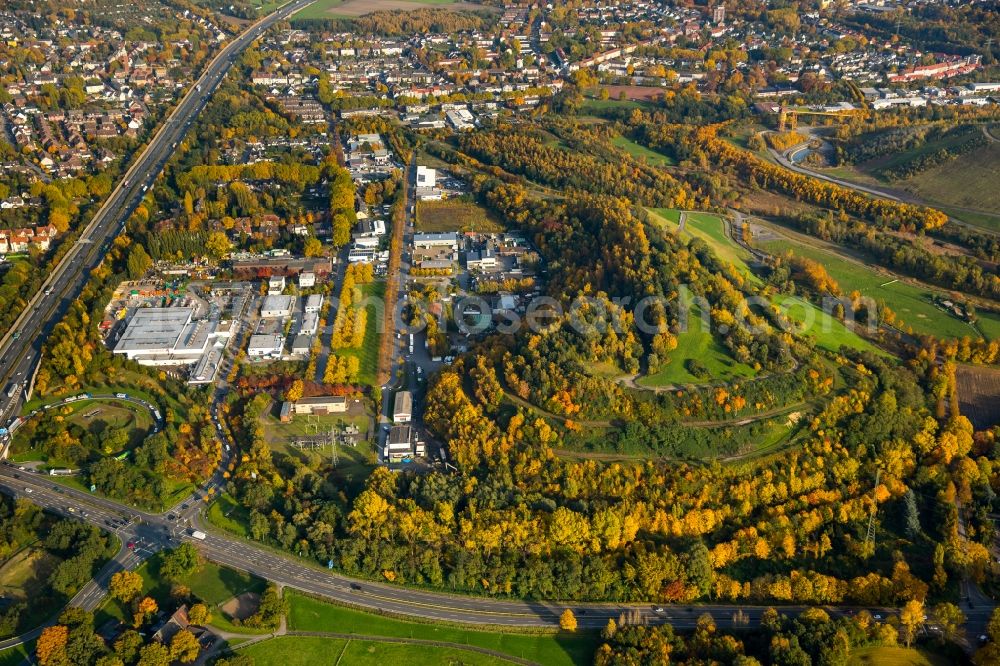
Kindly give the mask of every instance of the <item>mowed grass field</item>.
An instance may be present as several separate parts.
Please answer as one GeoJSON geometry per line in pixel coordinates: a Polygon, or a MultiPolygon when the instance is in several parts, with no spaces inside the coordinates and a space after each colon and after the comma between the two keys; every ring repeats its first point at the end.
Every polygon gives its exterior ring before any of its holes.
{"type": "Polygon", "coordinates": [[[28,660],[29,655],[34,655],[34,641],[24,645],[20,645],[0,651],[0,666],[20,666],[28,660]]]}
{"type": "Polygon", "coordinates": [[[378,314],[382,308],[375,305],[376,302],[384,304],[385,282],[380,281],[367,284],[361,286],[363,299],[372,299],[367,308],[366,330],[361,348],[346,348],[331,350],[336,356],[353,356],[358,358],[360,365],[358,377],[358,384],[374,384],[377,369],[378,353],[382,329],[378,314]]]}
{"type": "Polygon", "coordinates": [[[362,639],[341,639],[306,636],[276,638],[251,645],[239,651],[239,654],[251,657],[255,666],[313,666],[317,664],[349,664],[353,666],[385,666],[389,664],[406,664],[414,666],[437,666],[443,664],[470,666],[487,666],[491,664],[509,664],[513,663],[493,656],[458,648],[366,641],[362,639]]]}
{"type": "Polygon", "coordinates": [[[970,208],[987,212],[996,212],[1000,207],[1000,167],[1000,144],[992,143],[911,177],[893,183],[915,194],[927,202],[970,208]]]}
{"type": "MultiPolygon", "coordinates": [[[[837,281],[843,294],[849,294],[856,290],[863,296],[887,305],[903,323],[917,333],[953,338],[966,336],[979,337],[974,327],[934,305],[932,291],[897,279],[893,275],[877,271],[859,262],[849,260],[832,251],[810,245],[786,237],[779,240],[766,241],[760,244],[761,249],[771,254],[783,254],[790,251],[795,255],[813,260],[824,266],[832,278],[837,281]]],[[[983,319],[990,319],[990,315],[984,314],[983,319]]]]}
{"type": "MultiPolygon", "coordinates": [[[[800,326],[799,333],[813,337],[818,347],[836,352],[843,345],[863,350],[876,350],[875,346],[832,317],[824,314],[821,309],[799,298],[779,296],[772,299],[791,320],[800,326]]],[[[754,283],[760,283],[760,279],[752,273],[747,262],[751,257],[748,251],[735,243],[725,235],[722,218],[710,213],[690,212],[685,214],[685,234],[694,235],[704,240],[721,259],[731,264],[735,270],[754,283]]],[[[681,212],[673,209],[648,209],[654,219],[658,218],[670,229],[677,231],[681,212]]],[[[705,355],[695,357],[711,369],[718,356],[712,352],[712,348],[695,346],[685,353],[705,355]]],[[[678,371],[668,366],[665,377],[646,378],[646,382],[660,381],[663,385],[670,382],[665,379],[678,371]]],[[[682,335],[678,345],[679,350],[685,343],[682,335]]],[[[716,347],[725,353],[721,345],[715,341],[716,347]]],[[[739,368],[729,368],[734,372],[739,372],[739,368]]],[[[726,354],[723,359],[733,360],[726,354]]],[[[695,345],[695,340],[687,344],[695,345]]]]}
{"type": "Polygon", "coordinates": [[[635,158],[645,161],[652,166],[658,167],[675,165],[675,161],[670,157],[664,154],[641,145],[624,136],[617,136],[612,140],[612,144],[628,153],[635,158]]]}
{"type": "MultiPolygon", "coordinates": [[[[750,269],[747,262],[753,258],[747,250],[731,241],[726,234],[723,219],[716,214],[701,212],[684,212],[685,222],[682,238],[698,237],[712,248],[718,258],[729,264],[740,274],[752,283],[759,284],[760,280],[750,269]]],[[[674,209],[652,208],[647,210],[653,218],[661,222],[669,230],[677,232],[682,212],[674,209]]]]}
{"type": "Polygon", "coordinates": [[[418,231],[427,232],[447,232],[470,231],[486,233],[495,233],[502,232],[505,228],[499,219],[483,207],[473,202],[452,199],[439,201],[422,201],[417,203],[415,226],[418,231]]]}
{"type": "Polygon", "coordinates": [[[816,346],[835,353],[843,346],[878,353],[886,353],[848,328],[841,322],[811,303],[797,297],[779,294],[772,298],[772,302],[798,327],[796,333],[813,339],[816,346]]]}
{"type": "Polygon", "coordinates": [[[19,600],[24,600],[43,590],[50,574],[60,562],[59,558],[41,549],[29,547],[21,550],[12,556],[0,566],[0,598],[19,600]]]}
{"type": "MultiPolygon", "coordinates": [[[[266,581],[251,575],[205,561],[199,570],[181,582],[189,588],[193,596],[208,605],[213,617],[210,624],[226,631],[246,633],[260,633],[233,625],[218,606],[230,599],[246,592],[259,593],[265,589],[266,581]]],[[[152,597],[161,609],[171,613],[179,604],[170,597],[171,584],[160,575],[161,554],[156,554],[135,570],[143,579],[143,594],[152,597]]],[[[109,597],[99,612],[97,626],[111,617],[124,620],[130,617],[130,611],[119,602],[109,597]]]]}
{"type": "Polygon", "coordinates": [[[688,315],[687,330],[678,335],[678,345],[668,356],[668,360],[657,372],[637,379],[639,385],[652,387],[676,384],[688,384],[751,377],[756,374],[753,368],[732,358],[724,346],[706,329],[699,309],[691,308],[688,315]],[[696,360],[707,369],[710,376],[701,378],[695,376],[686,368],[689,360],[696,360]]]}
{"type": "MultiPolygon", "coordinates": [[[[149,411],[143,407],[126,401],[110,400],[82,400],[43,412],[39,418],[50,419],[61,419],[67,428],[71,424],[98,435],[108,429],[128,429],[130,434],[128,449],[137,446],[152,432],[153,418],[149,411]]],[[[44,460],[53,467],[69,467],[66,461],[48,458],[42,451],[30,449],[22,431],[14,436],[11,459],[16,462],[44,460]]]]}
{"type": "MultiPolygon", "coordinates": [[[[461,627],[410,622],[363,612],[328,603],[290,591],[285,591],[289,604],[288,626],[290,630],[317,631],[358,634],[361,641],[365,635],[424,639],[442,641],[459,645],[475,645],[550,666],[570,666],[576,664],[591,664],[599,639],[596,634],[588,632],[545,634],[501,633],[468,629],[461,627]]],[[[385,663],[450,663],[446,661],[416,661],[427,648],[423,646],[404,646],[406,650],[405,659],[385,663]]]]}

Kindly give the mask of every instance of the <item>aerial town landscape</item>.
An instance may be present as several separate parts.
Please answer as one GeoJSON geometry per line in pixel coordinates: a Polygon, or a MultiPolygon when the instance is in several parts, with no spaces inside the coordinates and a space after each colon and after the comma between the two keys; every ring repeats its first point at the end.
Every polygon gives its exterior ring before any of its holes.
{"type": "Polygon", "coordinates": [[[397,664],[986,666],[1000,663],[1000,2],[996,0],[582,0],[544,3],[490,0],[8,0],[0,3],[0,666],[267,666],[397,664]]]}

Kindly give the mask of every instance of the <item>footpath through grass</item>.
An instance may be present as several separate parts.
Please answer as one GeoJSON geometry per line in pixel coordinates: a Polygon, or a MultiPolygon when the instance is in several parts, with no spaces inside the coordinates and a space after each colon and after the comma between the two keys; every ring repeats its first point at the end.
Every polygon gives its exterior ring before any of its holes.
{"type": "MultiPolygon", "coordinates": [[[[750,252],[732,241],[725,233],[725,223],[719,215],[703,212],[686,212],[685,217],[685,225],[682,237],[687,238],[695,237],[704,241],[721,261],[729,264],[746,279],[755,284],[760,284],[761,280],[751,270],[748,264],[752,259],[750,252]]],[[[677,209],[651,208],[647,211],[667,229],[673,232],[677,231],[681,214],[677,209]]]]}
{"type": "Polygon", "coordinates": [[[797,297],[778,294],[771,299],[788,318],[800,326],[798,334],[813,338],[817,347],[833,352],[838,352],[841,346],[847,346],[863,351],[871,351],[882,355],[887,353],[848,328],[840,321],[824,312],[814,304],[797,297]]]}
{"type": "MultiPolygon", "coordinates": [[[[460,627],[410,622],[368,613],[328,603],[290,591],[286,591],[289,607],[288,626],[290,630],[307,631],[318,631],[437,640],[462,645],[475,645],[550,666],[567,666],[591,663],[599,640],[596,634],[588,632],[548,634],[529,634],[477,631],[460,627]]],[[[423,663],[410,660],[428,648],[421,646],[406,646],[408,659],[387,663],[423,663]]]]}

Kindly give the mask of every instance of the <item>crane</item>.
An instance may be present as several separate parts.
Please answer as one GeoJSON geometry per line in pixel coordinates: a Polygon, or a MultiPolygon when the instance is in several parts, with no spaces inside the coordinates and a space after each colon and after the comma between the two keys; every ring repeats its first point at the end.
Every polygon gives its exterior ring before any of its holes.
{"type": "Polygon", "coordinates": [[[850,118],[864,112],[860,109],[845,109],[829,111],[819,110],[813,110],[806,108],[790,108],[782,105],[779,112],[779,131],[783,132],[787,129],[795,129],[797,125],[798,116],[802,115],[835,117],[841,119],[850,118]]]}

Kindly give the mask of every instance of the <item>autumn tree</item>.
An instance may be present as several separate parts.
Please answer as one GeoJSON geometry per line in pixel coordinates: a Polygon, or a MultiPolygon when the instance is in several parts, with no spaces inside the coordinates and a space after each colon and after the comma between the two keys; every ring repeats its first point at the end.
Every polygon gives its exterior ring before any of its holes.
{"type": "Polygon", "coordinates": [[[200,646],[195,636],[190,632],[186,630],[180,630],[171,638],[169,651],[171,660],[185,664],[194,662],[197,658],[200,651],[200,646]]]}
{"type": "Polygon", "coordinates": [[[66,650],[69,634],[68,626],[60,625],[53,625],[43,630],[36,644],[35,651],[39,666],[68,666],[69,662],[66,654],[66,650]]]}
{"type": "Polygon", "coordinates": [[[121,571],[114,574],[110,580],[109,591],[111,596],[127,604],[137,597],[141,593],[143,585],[143,580],[141,576],[135,572],[131,571],[121,571]]]}
{"type": "Polygon", "coordinates": [[[129,278],[133,280],[141,278],[152,266],[153,262],[141,244],[134,243],[129,250],[127,261],[127,270],[129,278]]]}
{"type": "Polygon", "coordinates": [[[303,254],[307,257],[318,257],[323,255],[323,247],[320,240],[310,235],[303,243],[303,254]]]}
{"type": "Polygon", "coordinates": [[[304,390],[304,382],[300,379],[295,379],[285,393],[285,399],[286,401],[295,403],[302,399],[304,390]]]}
{"type": "Polygon", "coordinates": [[[559,620],[560,628],[566,631],[575,632],[578,624],[572,609],[567,608],[561,613],[559,620]]]}
{"type": "Polygon", "coordinates": [[[155,600],[150,597],[146,596],[139,601],[136,606],[136,610],[133,615],[133,626],[137,628],[141,626],[146,620],[158,611],[158,606],[155,600]]]}
{"type": "Polygon", "coordinates": [[[211,621],[211,615],[207,606],[202,603],[195,603],[190,608],[188,612],[188,618],[190,623],[194,625],[205,625],[211,621]]]}
{"type": "Polygon", "coordinates": [[[232,245],[227,235],[220,231],[215,231],[210,233],[205,243],[205,250],[212,259],[217,262],[227,257],[232,249],[232,245]]]}
{"type": "Polygon", "coordinates": [[[966,620],[966,616],[957,605],[949,602],[943,602],[934,606],[932,613],[935,623],[941,628],[941,637],[943,641],[952,642],[957,642],[961,640],[963,636],[963,631],[962,627],[966,620]]]}
{"type": "Polygon", "coordinates": [[[901,628],[901,635],[907,647],[909,647],[915,637],[918,630],[924,623],[924,605],[922,601],[913,599],[905,603],[901,610],[899,617],[901,628]]]}

